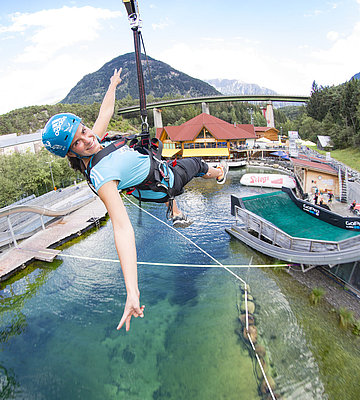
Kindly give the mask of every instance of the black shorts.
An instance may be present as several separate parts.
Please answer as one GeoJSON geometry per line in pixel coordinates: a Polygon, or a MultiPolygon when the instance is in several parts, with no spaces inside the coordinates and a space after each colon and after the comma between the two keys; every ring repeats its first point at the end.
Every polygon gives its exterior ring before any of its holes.
{"type": "Polygon", "coordinates": [[[203,176],[208,172],[209,166],[200,158],[191,157],[189,158],[177,160],[176,165],[171,167],[174,173],[174,184],[172,189],[174,197],[175,196],[182,194],[184,190],[184,186],[189,182],[195,177],[199,177],[203,176]]]}
{"type": "MultiPolygon", "coordinates": [[[[209,170],[209,166],[200,158],[191,157],[187,158],[178,160],[174,166],[170,162],[169,167],[173,171],[174,177],[174,182],[173,186],[169,191],[172,197],[178,196],[184,192],[184,186],[189,182],[195,177],[200,177],[206,174],[209,170]]],[[[163,203],[169,201],[169,195],[165,194],[162,198],[154,199],[147,198],[146,194],[147,190],[141,189],[138,194],[137,192],[131,194],[136,198],[140,200],[139,193],[142,201],[146,202],[150,202],[163,203]]]]}

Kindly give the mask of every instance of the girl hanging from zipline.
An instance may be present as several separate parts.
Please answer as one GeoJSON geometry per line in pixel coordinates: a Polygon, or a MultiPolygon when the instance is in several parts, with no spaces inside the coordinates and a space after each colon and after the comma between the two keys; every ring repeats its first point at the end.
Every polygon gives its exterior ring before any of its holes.
{"type": "Polygon", "coordinates": [[[132,147],[128,146],[126,139],[120,139],[114,142],[109,141],[103,142],[109,122],[114,112],[116,87],[121,83],[121,69],[115,70],[110,80],[109,87],[102,102],[98,116],[92,129],[84,125],[79,117],[70,113],[57,114],[51,117],[44,128],[42,139],[45,148],[57,156],[68,158],[71,166],[84,174],[106,207],[113,226],[115,244],[123,273],[127,293],[127,297],[124,311],[117,329],[121,328],[125,323],[127,332],[130,328],[131,317],[143,317],[144,306],[140,306],[140,293],[138,288],[137,267],[137,259],[134,232],[120,194],[122,190],[131,190],[131,194],[142,201],[153,201],[167,204],[169,212],[174,227],[186,227],[191,223],[183,213],[178,209],[174,197],[182,193],[185,185],[195,177],[201,177],[207,179],[215,178],[220,185],[225,182],[228,170],[228,166],[224,161],[216,168],[209,166],[199,158],[191,158],[181,159],[174,163],[167,163],[155,152],[138,146],[132,147]]]}

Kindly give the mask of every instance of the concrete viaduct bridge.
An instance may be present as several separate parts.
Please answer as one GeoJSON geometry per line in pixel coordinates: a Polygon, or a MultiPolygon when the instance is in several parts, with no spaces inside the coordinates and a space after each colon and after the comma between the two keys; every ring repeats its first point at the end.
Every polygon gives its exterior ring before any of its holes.
{"type": "MultiPolygon", "coordinates": [[[[169,100],[147,104],[147,109],[153,109],[154,117],[154,123],[155,127],[162,127],[161,109],[167,107],[193,104],[197,104],[201,103],[203,111],[209,114],[209,103],[224,102],[233,102],[237,101],[250,102],[262,102],[266,103],[266,107],[263,108],[264,114],[267,121],[267,126],[274,126],[273,102],[286,102],[305,103],[309,100],[308,96],[271,95],[270,95],[222,95],[218,96],[208,96],[193,98],[185,98],[169,100]]],[[[139,109],[139,105],[125,107],[118,110],[118,115],[123,115],[138,111],[139,109]]]]}

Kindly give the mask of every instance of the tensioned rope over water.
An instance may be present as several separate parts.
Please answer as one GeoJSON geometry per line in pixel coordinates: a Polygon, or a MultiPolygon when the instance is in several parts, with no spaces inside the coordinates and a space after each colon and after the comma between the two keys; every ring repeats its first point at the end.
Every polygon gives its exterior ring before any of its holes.
{"type": "MultiPolygon", "coordinates": [[[[158,266],[167,267],[175,267],[198,268],[223,268],[224,266],[216,264],[190,264],[174,263],[170,263],[148,262],[138,261],[137,264],[140,265],[158,266]]],[[[112,259],[82,256],[66,254],[61,253],[58,257],[63,257],[80,259],[84,260],[93,261],[109,262],[116,263],[120,263],[119,259],[112,259]]],[[[267,268],[288,267],[288,264],[267,264],[261,265],[263,264],[253,265],[244,264],[242,265],[224,265],[228,268],[260,268],[264,267],[267,268]]]]}

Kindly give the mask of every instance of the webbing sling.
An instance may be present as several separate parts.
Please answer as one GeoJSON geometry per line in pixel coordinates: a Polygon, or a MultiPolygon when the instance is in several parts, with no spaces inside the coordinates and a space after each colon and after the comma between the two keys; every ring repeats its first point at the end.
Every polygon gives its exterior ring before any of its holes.
{"type": "MultiPolygon", "coordinates": [[[[172,205],[173,197],[171,188],[162,183],[163,178],[169,185],[169,174],[168,170],[169,166],[166,162],[161,161],[162,142],[156,139],[152,139],[151,143],[150,150],[141,146],[141,142],[139,143],[132,137],[128,138],[122,136],[120,139],[112,142],[97,153],[92,157],[85,171],[85,175],[89,186],[96,195],[97,193],[91,181],[90,177],[91,169],[106,156],[124,146],[128,140],[131,140],[131,147],[133,150],[149,156],[150,160],[150,170],[145,180],[135,187],[124,189],[131,192],[136,189],[139,191],[142,190],[149,190],[166,193],[167,199],[163,201],[169,201],[169,206],[168,213],[172,212],[172,205]]],[[[139,201],[142,201],[140,191],[139,193],[139,201]]],[[[105,140],[111,141],[111,137],[105,140]]],[[[149,198],[144,201],[151,201],[149,198]]]]}

